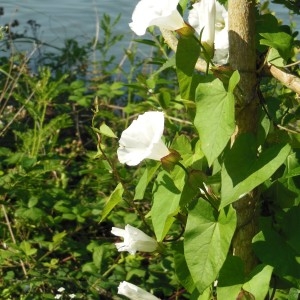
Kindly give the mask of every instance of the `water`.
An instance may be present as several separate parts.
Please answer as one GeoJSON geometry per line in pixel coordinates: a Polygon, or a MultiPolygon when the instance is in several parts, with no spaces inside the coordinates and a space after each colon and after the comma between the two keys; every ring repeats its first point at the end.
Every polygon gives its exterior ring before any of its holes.
{"type": "MultiPolygon", "coordinates": [[[[128,47],[129,42],[134,36],[129,28],[128,24],[131,20],[131,14],[138,0],[57,0],[43,1],[39,0],[7,0],[1,2],[0,6],[4,8],[4,15],[0,17],[0,25],[11,23],[15,18],[20,22],[20,26],[16,28],[17,32],[22,33],[25,27],[29,29],[27,21],[31,19],[41,25],[36,37],[43,42],[60,47],[63,45],[63,41],[67,38],[74,38],[83,43],[88,42],[97,35],[98,22],[104,13],[109,14],[114,20],[121,12],[121,19],[114,30],[114,34],[124,34],[125,38],[114,50],[116,55],[122,56],[126,47],[128,47]]],[[[283,19],[285,24],[290,24],[288,12],[281,5],[272,5],[271,7],[276,11],[276,15],[281,19],[283,19]]],[[[300,23],[298,19],[297,28],[300,32],[300,23]]],[[[99,37],[101,39],[101,31],[99,37]]]]}
{"type": "Polygon", "coordinates": [[[130,20],[130,16],[134,7],[138,1],[128,1],[124,6],[124,1],[98,0],[53,0],[49,1],[33,0],[11,0],[2,2],[0,6],[4,8],[4,15],[0,17],[0,24],[3,25],[17,19],[21,24],[13,30],[22,33],[24,29],[30,27],[27,23],[28,20],[33,20],[41,25],[37,38],[42,41],[52,45],[61,46],[66,38],[74,38],[80,41],[85,42],[89,41],[96,36],[99,19],[103,16],[104,13],[109,14],[114,20],[120,12],[122,15],[121,21],[116,26],[114,32],[117,34],[123,34],[128,37],[132,38],[132,33],[127,24],[130,20]]]}

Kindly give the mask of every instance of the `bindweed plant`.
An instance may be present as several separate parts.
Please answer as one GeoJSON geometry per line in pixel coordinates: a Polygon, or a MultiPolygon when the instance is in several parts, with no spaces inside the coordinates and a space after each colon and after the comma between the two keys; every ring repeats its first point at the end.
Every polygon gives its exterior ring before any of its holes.
{"type": "MultiPolygon", "coordinates": [[[[177,299],[298,299],[300,291],[299,240],[299,108],[299,42],[293,28],[282,24],[268,9],[267,2],[243,0],[159,1],[142,0],[138,3],[129,26],[138,37],[118,62],[110,50],[122,39],[112,31],[118,21],[106,16],[99,22],[104,39],[95,39],[85,46],[69,39],[62,53],[45,55],[37,68],[31,69],[30,56],[25,53],[14,53],[11,57],[2,59],[1,73],[0,176],[1,225],[0,230],[0,298],[7,299],[177,299]],[[137,55],[139,45],[151,47],[152,54],[144,60],[137,55]]],[[[285,5],[295,7],[291,1],[280,1],[285,5]]]]}
{"type": "MultiPolygon", "coordinates": [[[[190,7],[186,1],[155,1],[141,0],[134,10],[130,27],[137,35],[144,35],[148,27],[157,26],[168,45],[175,51],[175,59],[171,56],[156,73],[175,66],[180,93],[171,102],[169,106],[157,105],[139,115],[121,134],[117,153],[119,162],[126,165],[121,169],[115,162],[113,156],[107,156],[104,147],[100,145],[103,139],[117,137],[112,129],[99,130],[99,154],[108,161],[117,183],[102,212],[102,219],[114,219],[114,215],[126,204],[137,214],[143,228],[151,237],[126,225],[124,230],[112,228],[112,233],[123,238],[123,242],[116,243],[117,250],[133,254],[137,251],[144,255],[153,252],[154,260],[172,257],[172,265],[164,271],[175,274],[176,287],[170,292],[161,284],[152,281],[151,277],[143,284],[139,278],[133,278],[128,284],[128,272],[120,281],[118,293],[132,299],[298,299],[300,292],[300,279],[298,221],[300,213],[298,180],[299,174],[298,152],[300,131],[296,117],[300,92],[299,65],[296,54],[299,49],[299,41],[290,27],[281,25],[272,14],[259,9],[261,5],[255,1],[233,0],[219,2],[212,0],[197,1],[190,7]],[[188,22],[183,18],[188,13],[188,22]]],[[[120,259],[117,265],[124,266],[124,260],[120,259]]]]}

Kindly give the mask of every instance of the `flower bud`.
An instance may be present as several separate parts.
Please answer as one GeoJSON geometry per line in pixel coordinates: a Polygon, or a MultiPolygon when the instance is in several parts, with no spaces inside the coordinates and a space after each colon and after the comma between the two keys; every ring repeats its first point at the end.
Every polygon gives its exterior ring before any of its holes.
{"type": "Polygon", "coordinates": [[[161,159],[162,167],[168,172],[173,170],[175,166],[175,164],[176,166],[181,159],[182,159],[180,154],[175,150],[171,149],[169,149],[170,153],[162,158],[161,159]]]}
{"type": "Polygon", "coordinates": [[[190,25],[186,23],[184,24],[185,26],[181,28],[176,30],[177,33],[182,37],[189,37],[194,35],[195,31],[195,29],[190,25]]]}

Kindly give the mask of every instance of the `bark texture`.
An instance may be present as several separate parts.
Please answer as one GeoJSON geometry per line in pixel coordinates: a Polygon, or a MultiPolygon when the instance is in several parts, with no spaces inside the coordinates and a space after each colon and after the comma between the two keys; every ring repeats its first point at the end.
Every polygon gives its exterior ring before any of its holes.
{"type": "MultiPolygon", "coordinates": [[[[236,91],[236,132],[232,139],[232,143],[237,136],[243,133],[251,133],[256,134],[258,122],[258,113],[259,105],[256,89],[257,85],[256,66],[255,33],[255,1],[249,0],[228,0],[229,27],[229,44],[230,66],[234,69],[239,71],[241,78],[240,82],[236,91]]],[[[258,191],[254,190],[233,204],[236,210],[238,222],[236,232],[233,239],[233,249],[234,255],[239,256],[243,261],[245,265],[245,272],[248,273],[252,270],[256,263],[256,258],[253,252],[251,244],[253,236],[257,233],[257,216],[256,211],[258,199],[258,191]]]]}

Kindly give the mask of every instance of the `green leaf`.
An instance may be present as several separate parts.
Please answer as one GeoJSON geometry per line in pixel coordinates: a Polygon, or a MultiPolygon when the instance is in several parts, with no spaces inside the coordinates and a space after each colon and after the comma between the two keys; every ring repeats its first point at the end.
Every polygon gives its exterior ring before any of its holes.
{"type": "Polygon", "coordinates": [[[28,205],[28,208],[31,208],[36,206],[39,200],[39,198],[35,196],[34,196],[30,197],[30,198],[27,205],[28,205]]]}
{"type": "Polygon", "coordinates": [[[121,183],[120,182],[110,196],[103,210],[102,215],[100,222],[102,222],[115,206],[122,200],[122,196],[124,191],[124,189],[121,183]]]}
{"type": "Polygon", "coordinates": [[[299,176],[300,174],[300,167],[296,167],[296,168],[289,170],[289,171],[285,176],[285,178],[289,178],[299,176]]]}
{"type": "Polygon", "coordinates": [[[16,216],[24,219],[28,219],[36,222],[41,220],[41,219],[45,217],[46,214],[45,213],[42,209],[35,207],[32,207],[28,208],[20,208],[16,210],[16,216]]]}
{"type": "Polygon", "coordinates": [[[239,80],[239,75],[236,71],[230,79],[228,93],[225,89],[222,82],[218,79],[216,79],[209,83],[200,83],[197,88],[196,93],[196,101],[197,105],[196,110],[196,115],[194,123],[199,133],[201,143],[201,147],[207,159],[209,165],[211,165],[214,161],[221,153],[226,146],[235,129],[234,108],[234,100],[233,91],[239,80]]]}
{"type": "MultiPolygon", "coordinates": [[[[253,238],[253,248],[256,254],[260,260],[264,263],[274,267],[274,273],[292,282],[299,282],[300,274],[300,266],[299,259],[300,253],[291,247],[286,241],[285,237],[276,232],[272,223],[272,218],[261,218],[261,226],[262,230],[253,238]]],[[[290,215],[284,216],[286,224],[289,221],[290,215]]],[[[290,226],[290,231],[295,231],[295,237],[297,233],[297,229],[290,226]]],[[[299,218],[299,214],[297,217],[299,218]]]]}
{"type": "Polygon", "coordinates": [[[175,56],[173,56],[169,58],[168,59],[157,71],[153,72],[149,78],[146,81],[149,86],[152,86],[152,82],[158,74],[165,70],[169,68],[171,68],[175,67],[175,56]]]}
{"type": "Polygon", "coordinates": [[[170,148],[175,150],[180,153],[182,159],[181,162],[184,166],[188,167],[191,166],[196,162],[203,158],[204,158],[204,154],[202,152],[200,148],[200,144],[199,139],[197,142],[195,146],[193,151],[192,147],[191,142],[189,138],[185,135],[179,135],[174,139],[170,148]]]}
{"type": "Polygon", "coordinates": [[[189,212],[186,227],[184,242],[185,258],[193,279],[197,288],[201,294],[217,277],[220,270],[226,258],[236,226],[236,219],[235,210],[231,207],[225,210],[220,210],[219,215],[212,206],[206,202],[200,199],[196,204],[189,212]]]}
{"type": "Polygon", "coordinates": [[[183,243],[184,242],[180,241],[172,245],[175,268],[176,275],[178,279],[185,289],[190,293],[192,293],[195,288],[195,286],[189,270],[184,256],[184,250],[183,243]]]}
{"type": "Polygon", "coordinates": [[[76,215],[72,213],[63,213],[62,216],[63,219],[70,220],[75,220],[76,219],[76,215]]]}
{"type": "Polygon", "coordinates": [[[64,237],[68,234],[67,233],[66,231],[61,231],[63,232],[57,233],[52,237],[53,242],[57,244],[59,244],[63,241],[64,237]]]}
{"type": "Polygon", "coordinates": [[[266,45],[274,48],[277,49],[281,56],[286,60],[292,57],[292,44],[293,40],[292,36],[284,32],[276,32],[274,33],[260,33],[260,35],[265,39],[261,39],[260,42],[261,45],[266,45]]]}
{"type": "Polygon", "coordinates": [[[58,268],[59,260],[60,259],[55,259],[53,258],[49,261],[51,262],[44,262],[43,265],[44,266],[50,269],[56,269],[58,268]]]}
{"type": "Polygon", "coordinates": [[[194,100],[194,95],[195,82],[194,71],[195,65],[199,56],[200,52],[200,48],[199,44],[194,37],[188,37],[186,38],[179,38],[178,42],[176,54],[176,68],[177,74],[180,90],[181,98],[185,99],[194,100]]]}
{"type": "Polygon", "coordinates": [[[283,67],[285,65],[285,61],[280,55],[277,49],[274,48],[270,48],[267,57],[267,61],[272,64],[279,67],[283,67]]]}
{"type": "Polygon", "coordinates": [[[89,263],[85,263],[82,267],[81,270],[82,268],[82,272],[92,274],[97,274],[99,270],[97,268],[93,262],[87,262],[89,263]]]}
{"type": "Polygon", "coordinates": [[[257,157],[257,152],[255,147],[256,143],[255,138],[249,134],[241,134],[236,140],[233,146],[226,154],[221,173],[221,180],[222,184],[221,191],[221,201],[220,208],[222,208],[238,199],[242,194],[247,193],[271,177],[276,170],[283,164],[289,153],[291,148],[288,144],[284,145],[276,145],[264,151],[257,157]]]}
{"type": "MultiPolygon", "coordinates": [[[[51,251],[52,251],[59,247],[59,246],[63,241],[67,234],[66,230],[61,232],[57,233],[52,237],[52,241],[54,242],[48,244],[50,245],[48,247],[50,252],[51,251]]],[[[73,220],[74,219],[77,217],[73,215],[74,216],[73,220]]],[[[63,215],[65,215],[64,213],[63,215]]]]}
{"type": "Polygon", "coordinates": [[[188,4],[189,0],[180,0],[179,2],[180,8],[179,12],[180,11],[182,10],[183,13],[188,6],[188,4]]]}
{"type": "Polygon", "coordinates": [[[289,292],[288,299],[289,300],[298,300],[299,298],[300,293],[300,289],[292,288],[291,288],[289,292]]]}
{"type": "Polygon", "coordinates": [[[100,134],[102,134],[108,137],[114,138],[118,138],[117,137],[111,129],[103,122],[100,127],[99,130],[100,134]]]}
{"type": "Polygon", "coordinates": [[[218,300],[237,299],[239,293],[244,282],[244,266],[242,261],[239,257],[235,256],[228,256],[220,271],[217,290],[218,300]]]}
{"type": "Polygon", "coordinates": [[[157,241],[162,241],[165,236],[169,230],[171,226],[175,220],[174,216],[178,213],[179,209],[179,204],[181,196],[181,192],[183,188],[185,181],[185,173],[180,167],[176,167],[170,174],[165,171],[159,173],[153,187],[153,204],[151,210],[151,214],[152,222],[157,241]]]}
{"type": "Polygon", "coordinates": [[[103,246],[101,245],[102,246],[98,246],[93,249],[93,261],[96,267],[100,270],[102,263],[103,257],[104,259],[105,250],[103,246]]]}
{"type": "Polygon", "coordinates": [[[22,241],[20,244],[20,249],[24,252],[26,256],[30,256],[35,254],[37,251],[37,249],[31,247],[30,243],[26,241],[22,241]]]}
{"type": "Polygon", "coordinates": [[[71,210],[70,205],[69,207],[70,203],[71,202],[67,201],[60,200],[56,202],[53,208],[57,211],[63,213],[69,213],[71,210]]]}
{"type": "Polygon", "coordinates": [[[284,214],[282,219],[280,221],[280,227],[288,245],[300,256],[300,241],[298,229],[300,228],[300,207],[298,206],[294,206],[284,214]]]}
{"type": "Polygon", "coordinates": [[[134,43],[135,42],[143,44],[154,47],[157,46],[156,42],[152,40],[146,39],[134,39],[134,43]]]}
{"type": "Polygon", "coordinates": [[[147,187],[149,183],[153,178],[156,173],[157,169],[159,168],[161,164],[156,162],[155,163],[155,164],[148,165],[140,179],[135,189],[135,193],[134,200],[140,200],[144,198],[144,195],[147,187]]]}
{"type": "Polygon", "coordinates": [[[254,295],[255,299],[265,299],[269,289],[269,285],[270,281],[272,275],[273,267],[272,267],[268,265],[258,265],[253,271],[250,275],[250,279],[243,285],[243,290],[244,290],[254,295]]]}

